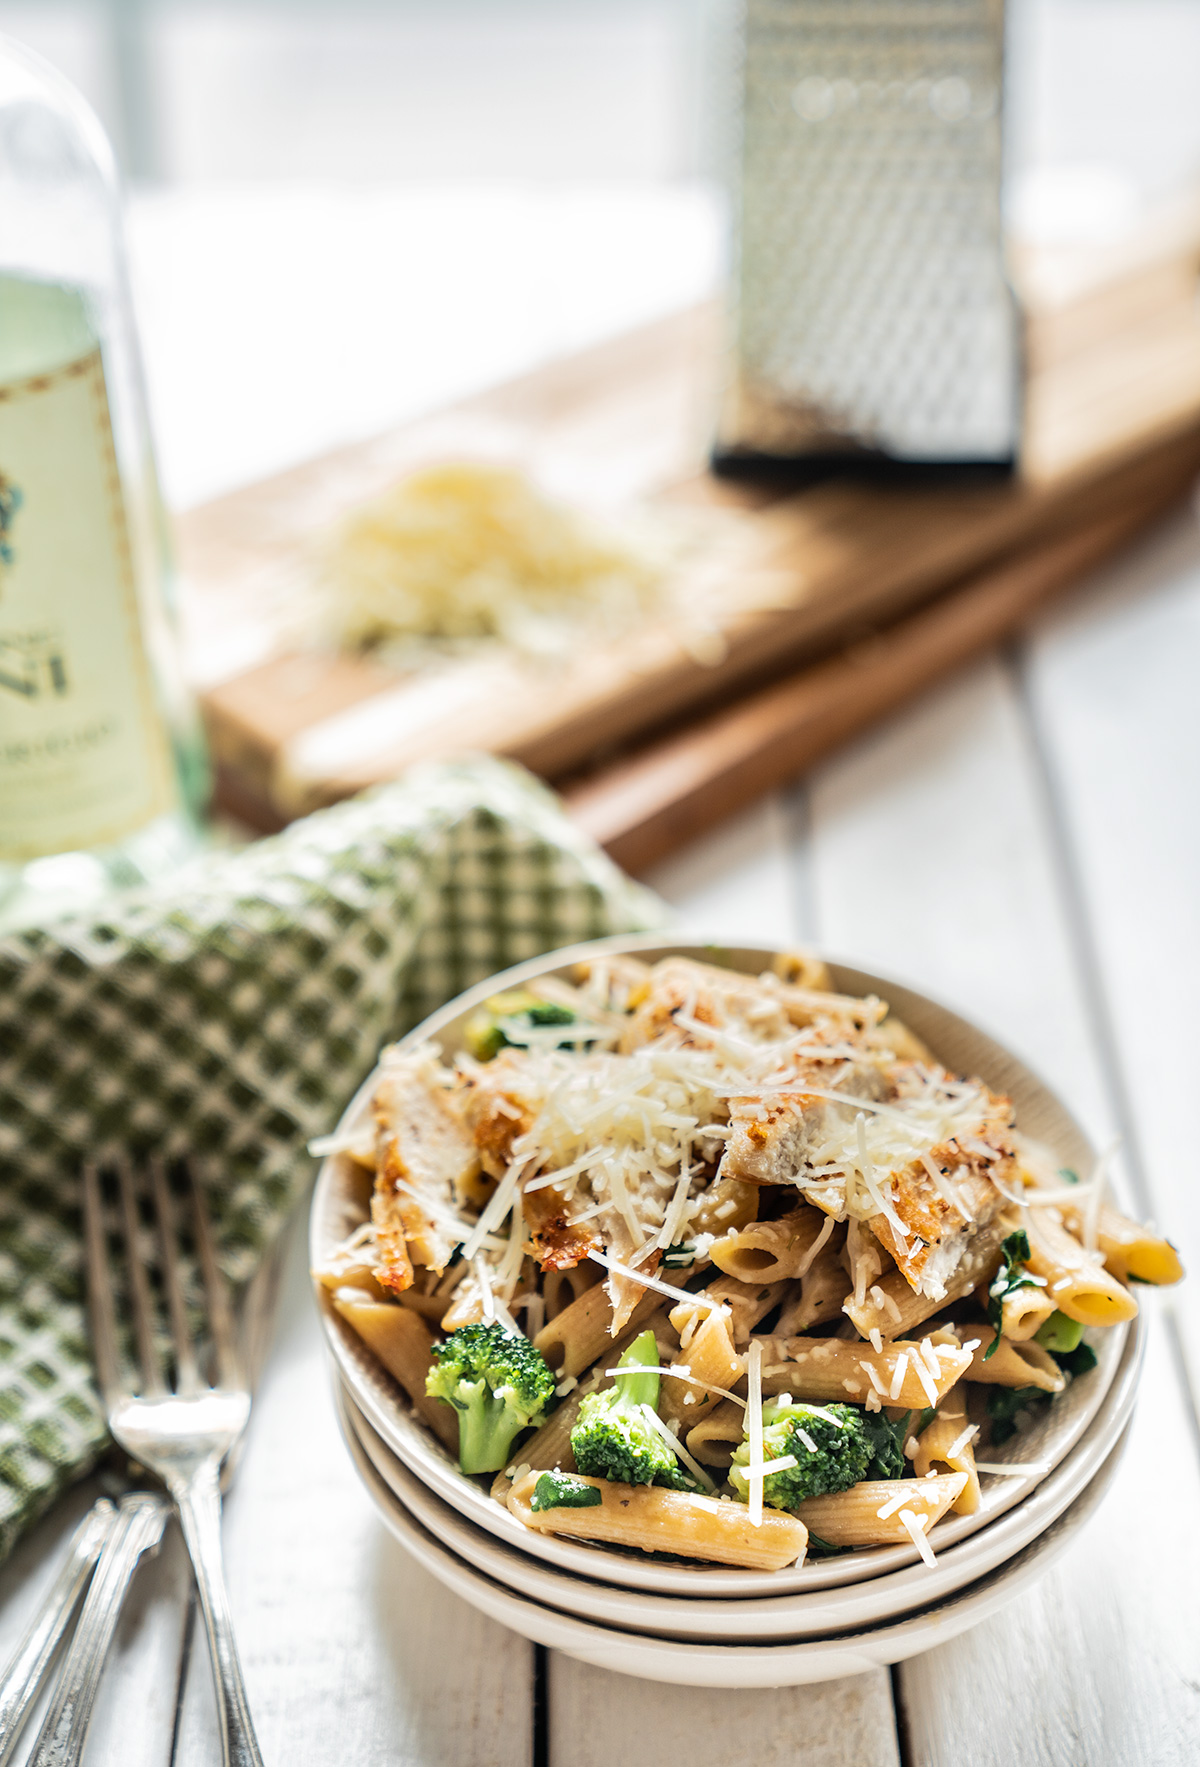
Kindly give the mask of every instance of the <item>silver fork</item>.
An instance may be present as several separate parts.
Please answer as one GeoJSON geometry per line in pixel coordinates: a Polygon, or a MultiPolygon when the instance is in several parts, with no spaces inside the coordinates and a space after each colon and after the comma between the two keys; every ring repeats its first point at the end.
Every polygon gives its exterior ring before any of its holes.
{"type": "Polygon", "coordinates": [[[176,1505],[193,1565],[210,1646],[225,1767],[263,1767],[251,1718],[222,1568],[220,1468],[246,1429],[252,1401],[241,1369],[227,1290],[216,1260],[206,1208],[194,1175],[190,1172],[195,1234],[218,1384],[203,1381],[189,1328],[180,1275],[176,1212],[161,1160],[150,1161],[149,1175],[161,1249],[162,1276],[176,1371],[176,1391],[168,1391],[154,1340],[155,1305],[144,1264],[140,1261],[137,1195],[131,1163],[125,1158],[116,1163],[128,1269],[134,1340],[141,1369],[141,1390],[135,1393],[122,1383],[104,1215],[97,1169],[92,1163],[83,1168],[89,1301],[97,1371],[112,1436],[131,1456],[162,1479],[176,1505]]]}
{"type": "Polygon", "coordinates": [[[65,1560],[38,1613],[33,1617],[0,1681],[0,1767],[8,1767],[28,1716],[46,1680],[63,1638],[69,1629],[82,1593],[91,1579],[97,1561],[110,1538],[117,1515],[114,1505],[102,1496],[80,1523],[68,1544],[65,1560]]]}

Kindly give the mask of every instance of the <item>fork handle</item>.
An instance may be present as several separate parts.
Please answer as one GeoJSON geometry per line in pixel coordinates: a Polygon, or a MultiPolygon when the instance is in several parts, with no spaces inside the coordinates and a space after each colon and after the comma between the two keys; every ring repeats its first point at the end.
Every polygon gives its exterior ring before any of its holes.
{"type": "Polygon", "coordinates": [[[76,1529],[69,1546],[67,1556],[38,1613],[34,1617],[0,1680],[0,1767],[7,1767],[33,1704],[41,1688],[85,1586],[116,1519],[116,1508],[107,1498],[100,1498],[76,1529]]]}
{"type": "Polygon", "coordinates": [[[124,1496],[100,1557],[72,1643],[62,1668],[56,1690],[29,1761],[29,1767],[77,1767],[83,1753],[100,1679],[129,1582],[143,1553],[156,1549],[171,1510],[165,1498],[145,1491],[124,1496]]]}
{"type": "Polygon", "coordinates": [[[223,1571],[221,1532],[221,1504],[218,1463],[212,1461],[202,1464],[195,1473],[172,1487],[184,1534],[192,1558],[209,1644],[217,1697],[224,1767],[262,1767],[262,1758],[250,1714],[223,1571]]]}

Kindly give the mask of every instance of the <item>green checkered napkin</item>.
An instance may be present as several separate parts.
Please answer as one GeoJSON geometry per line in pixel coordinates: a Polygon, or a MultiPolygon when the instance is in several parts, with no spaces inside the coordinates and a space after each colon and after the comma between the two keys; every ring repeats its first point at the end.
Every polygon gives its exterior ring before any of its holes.
{"type": "Polygon", "coordinates": [[[85,1156],[102,1160],[121,1149],[203,1156],[226,1269],[246,1278],[312,1173],[305,1142],[331,1128],[383,1045],[468,985],[503,967],[574,940],[662,924],[662,905],[626,878],[569,823],[550,794],[515,767],[483,760],[418,769],[398,782],[316,815],[242,852],[210,855],[166,886],[110,901],[102,917],[81,917],[0,939],[0,1555],[66,1483],[87,1468],[107,1438],[92,1382],[83,1308],[79,1168],[85,1156]]]}

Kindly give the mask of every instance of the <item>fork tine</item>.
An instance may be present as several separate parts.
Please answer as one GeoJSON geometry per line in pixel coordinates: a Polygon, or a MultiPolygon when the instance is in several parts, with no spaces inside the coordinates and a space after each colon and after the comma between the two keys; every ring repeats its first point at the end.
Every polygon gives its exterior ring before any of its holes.
{"type": "Polygon", "coordinates": [[[189,1161],[187,1167],[193,1198],[197,1244],[208,1304],[209,1321],[216,1355],[218,1382],[226,1387],[241,1384],[241,1370],[227,1285],[217,1262],[207,1207],[194,1165],[189,1161]]]}
{"type": "Polygon", "coordinates": [[[160,1395],[166,1391],[153,1338],[153,1304],[145,1267],[138,1253],[138,1242],[140,1231],[132,1165],[126,1154],[118,1156],[117,1168],[125,1232],[130,1293],[132,1304],[134,1332],[142,1373],[145,1394],[152,1396],[160,1395]]]}
{"type": "Polygon", "coordinates": [[[94,1162],[87,1161],[82,1168],[86,1246],[87,1296],[97,1374],[105,1407],[110,1410],[118,1398],[120,1381],[115,1329],[115,1310],[107,1256],[107,1247],[97,1169],[94,1162]]]}
{"type": "Polygon", "coordinates": [[[179,1253],[175,1204],[167,1184],[162,1158],[154,1155],[149,1162],[149,1172],[157,1220],[161,1252],[163,1277],[175,1353],[177,1390],[184,1396],[193,1396],[201,1387],[179,1275],[179,1253]]]}

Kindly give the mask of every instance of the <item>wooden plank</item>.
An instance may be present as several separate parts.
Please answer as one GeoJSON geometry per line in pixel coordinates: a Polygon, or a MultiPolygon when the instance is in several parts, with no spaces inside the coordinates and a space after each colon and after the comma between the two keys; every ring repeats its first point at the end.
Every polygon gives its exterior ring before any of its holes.
{"type": "MultiPolygon", "coordinates": [[[[819,936],[834,947],[913,978],[995,1029],[1036,1061],[1096,1132],[1112,1122],[1111,1093],[1066,923],[1075,906],[1063,892],[1034,747],[1008,672],[995,660],[972,671],[817,773],[811,790],[812,870],[819,936]]],[[[1170,1513],[1186,1517],[1200,1501],[1200,1469],[1185,1400],[1159,1334],[1154,1346],[1145,1403],[1135,1419],[1133,1445],[1106,1504],[1047,1584],[1016,1613],[1001,1614],[964,1638],[898,1670],[908,1758],[931,1767],[956,1767],[965,1759],[986,1767],[1117,1767],[1134,1759],[1175,1764],[1195,1757],[1200,1721],[1194,1633],[1182,1624],[1200,1569],[1200,1538],[1184,1524],[1169,1531],[1145,1493],[1169,1478],[1170,1513]]]]}
{"type": "Polygon", "coordinates": [[[503,752],[556,780],[613,746],[772,676],[900,613],[1019,547],[1095,521],[1167,484],[1179,486],[1200,467],[1199,402],[1164,326],[1152,331],[1131,367],[1120,350],[1103,352],[1105,424],[1088,398],[1100,371],[1072,362],[1070,383],[1056,394],[1052,463],[1025,481],[941,485],[830,482],[788,495],[783,485],[735,485],[704,474],[706,387],[716,361],[713,314],[699,311],[667,320],[367,444],[345,450],[190,513],[180,525],[194,663],[203,681],[213,752],[222,775],[264,821],[294,815],[389,776],[414,759],[481,748],[503,752]],[[315,534],[410,466],[449,454],[496,453],[499,433],[504,455],[533,468],[552,460],[555,484],[592,504],[605,488],[646,499],[685,526],[692,539],[666,607],[631,634],[584,643],[555,670],[499,650],[457,663],[438,674],[394,675],[365,660],[295,654],[294,604],[315,534]],[[1173,399],[1138,405],[1133,395],[1166,378],[1173,399]],[[1112,410],[1131,412],[1126,434],[1112,410]],[[1148,372],[1146,351],[1167,361],[1148,372]]]}
{"type": "Polygon", "coordinates": [[[712,1767],[791,1767],[802,1760],[804,1767],[900,1767],[888,1675],[883,1671],[819,1686],[750,1691],[671,1687],[618,1676],[554,1653],[549,1662],[549,1759],[553,1767],[654,1767],[679,1759],[684,1743],[712,1767]]]}
{"type": "MultiPolygon", "coordinates": [[[[228,1578],[251,1702],[265,1760],[300,1767],[345,1760],[362,1767],[526,1767],[532,1752],[532,1647],[450,1595],[406,1555],[378,1519],[357,1478],[334,1421],[326,1353],[311,1298],[301,1222],[297,1222],[289,1252],[274,1348],[256,1402],[247,1449],[226,1508],[225,1542],[228,1578]]],[[[177,1767],[206,1767],[219,1757],[208,1653],[198,1630],[188,1669],[176,1760],[177,1767]]]]}
{"type": "Polygon", "coordinates": [[[962,673],[813,773],[810,780],[811,876],[816,936],[828,947],[920,986],[981,1023],[1028,1060],[1064,1097],[1096,1141],[1110,1140],[1116,1124],[1091,1044],[1085,1006],[1078,989],[1065,906],[1060,898],[1043,805],[1010,670],[994,655],[962,673]]]}
{"type": "MultiPolygon", "coordinates": [[[[899,1767],[889,1676],[881,1672],[818,1686],[762,1692],[677,1688],[625,1678],[550,1652],[548,1660],[548,1738],[550,1767],[655,1767],[678,1756],[681,1738],[701,1739],[706,1767],[795,1762],[801,1737],[807,1767],[899,1767]]],[[[776,796],[730,824],[651,876],[686,926],[732,939],[761,937],[791,944],[803,933],[803,902],[796,894],[791,856],[796,830],[795,804],[776,796]]]]}
{"type": "Polygon", "coordinates": [[[1200,1493],[1193,1441],[1161,1325],[1156,1322],[1131,1443],[1112,1490],[1064,1557],[1018,1606],[1001,1613],[947,1647],[914,1660],[900,1669],[901,1715],[910,1761],[930,1767],[1124,1767],[1143,1762],[1158,1767],[1190,1767],[1200,1749],[1200,1654],[1194,1624],[1197,1560],[1193,1531],[1185,1521],[1173,1527],[1145,1493],[1164,1489],[1164,1469],[1170,1469],[1169,1515],[1188,1516],[1200,1493]]]}
{"type": "Polygon", "coordinates": [[[1194,295],[1200,263],[1200,189],[1192,187],[1157,205],[1136,230],[1114,240],[1053,247],[1016,244],[1010,255],[1015,286],[1026,316],[1023,344],[1028,377],[1022,466],[1028,477],[1052,476],[1084,452],[1097,459],[1114,446],[1127,447],[1130,436],[1161,426],[1167,413],[1187,411],[1200,395],[1200,315],[1194,295]]]}
{"type": "Polygon", "coordinates": [[[1074,581],[1143,525],[1151,512],[1140,506],[1035,548],[985,572],[927,608],[775,686],[760,691],[565,788],[566,799],[577,820],[627,869],[640,873],[765,790],[776,787],[1012,629],[1038,605],[1074,581]]]}
{"type": "Polygon", "coordinates": [[[725,821],[704,842],[693,842],[681,853],[650,871],[644,880],[677,910],[681,923],[695,934],[731,941],[746,937],[750,924],[764,941],[785,944],[797,938],[797,901],[788,850],[794,817],[789,801],[772,794],[725,821]]]}
{"type": "MultiPolygon", "coordinates": [[[[1200,752],[1200,709],[1195,686],[1200,663],[1200,532],[1190,511],[1149,539],[1122,568],[1105,572],[1097,597],[1069,608],[1037,634],[1030,648],[1028,676],[1032,707],[1070,843],[1072,881],[1079,895],[1082,960],[1091,967],[1101,1015],[1124,1082],[1119,1111],[1147,1211],[1169,1230],[1191,1271],[1200,1270],[1200,1200],[1194,1180],[1192,999],[1200,973],[1196,905],[1200,898],[1200,827],[1196,812],[1196,759],[1200,752]]],[[[1194,1393],[1200,1396],[1200,1293],[1194,1280],[1173,1295],[1194,1393]]]]}

